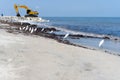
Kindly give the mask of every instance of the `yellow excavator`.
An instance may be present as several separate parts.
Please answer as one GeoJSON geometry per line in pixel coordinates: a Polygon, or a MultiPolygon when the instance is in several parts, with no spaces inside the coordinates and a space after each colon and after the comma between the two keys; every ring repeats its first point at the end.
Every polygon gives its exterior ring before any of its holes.
{"type": "Polygon", "coordinates": [[[21,16],[19,12],[18,8],[22,8],[26,9],[26,13],[25,17],[38,17],[38,13],[39,14],[37,11],[33,11],[26,6],[24,5],[18,5],[14,4],[14,7],[17,14],[16,16],[20,17],[21,16]]]}

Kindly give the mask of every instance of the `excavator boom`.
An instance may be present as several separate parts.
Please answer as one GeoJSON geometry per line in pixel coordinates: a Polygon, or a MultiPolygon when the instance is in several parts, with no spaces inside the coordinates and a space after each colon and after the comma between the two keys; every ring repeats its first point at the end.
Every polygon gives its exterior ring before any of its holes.
{"type": "Polygon", "coordinates": [[[16,11],[17,15],[15,16],[20,16],[20,14],[18,8],[22,8],[26,9],[26,14],[28,14],[24,16],[27,17],[38,17],[38,13],[39,14],[37,11],[33,11],[26,6],[24,5],[18,5],[14,4],[14,8],[16,11]]]}

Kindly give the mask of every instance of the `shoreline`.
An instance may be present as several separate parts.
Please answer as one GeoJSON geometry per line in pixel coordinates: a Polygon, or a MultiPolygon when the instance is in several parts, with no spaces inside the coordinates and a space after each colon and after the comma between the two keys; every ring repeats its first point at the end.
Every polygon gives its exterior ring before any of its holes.
{"type": "MultiPolygon", "coordinates": [[[[62,38],[66,35],[64,34],[60,34],[52,33],[52,34],[48,32],[54,31],[55,32],[60,32],[61,30],[62,29],[51,27],[44,27],[46,28],[39,27],[35,24],[31,24],[27,22],[13,22],[9,21],[9,17],[5,22],[5,20],[1,20],[0,18],[0,22],[4,24],[2,25],[8,25],[6,24],[10,25],[6,28],[7,32],[12,33],[18,34],[21,33],[25,35],[37,35],[39,36],[53,39],[60,43],[62,43],[70,45],[84,48],[94,50],[100,50],[107,53],[115,55],[120,56],[120,54],[116,53],[118,52],[111,51],[113,52],[104,49],[104,51],[102,48],[102,50],[98,48],[96,48],[89,46],[82,45],[73,43],[66,39],[64,39],[62,38]],[[28,26],[32,29],[35,28],[33,29],[37,28],[37,29],[36,31],[32,33],[28,30],[24,31],[26,30],[20,30],[20,28],[26,28],[26,26],[28,26]],[[41,30],[44,28],[44,31],[41,30]]],[[[70,36],[72,40],[73,37],[73,39],[76,38],[93,38],[104,39],[111,40],[111,39],[116,41],[120,41],[120,39],[116,37],[113,37],[105,35],[97,35],[97,34],[95,35],[81,32],[77,33],[71,32],[74,34],[69,34],[69,38],[70,36]]],[[[62,31],[64,31],[63,29],[62,31]]]]}
{"type": "MultiPolygon", "coordinates": [[[[35,35],[39,37],[46,37],[44,38],[52,39],[58,42],[59,43],[66,44],[72,46],[79,47],[92,50],[96,50],[105,52],[111,54],[116,55],[108,51],[103,50],[105,51],[95,48],[89,47],[84,45],[80,45],[69,42],[69,41],[62,38],[61,37],[62,36],[65,36],[63,35],[58,35],[60,36],[60,37],[56,37],[59,36],[54,34],[50,35],[52,34],[45,34],[47,33],[41,32],[41,29],[43,28],[38,29],[38,31],[35,32],[37,33],[33,33],[31,34],[30,32],[20,31],[19,29],[21,26],[24,27],[28,25],[31,25],[32,27],[36,27],[36,25],[32,25],[28,23],[22,23],[22,26],[21,23],[13,23],[9,22],[11,23],[4,22],[0,22],[2,23],[0,27],[0,29],[6,30],[8,33],[18,34],[29,35],[34,36],[35,35]],[[39,31],[40,33],[37,32],[39,31]],[[4,27],[1,27],[2,26],[4,27]]],[[[48,30],[48,31],[52,29],[53,31],[57,31],[56,30],[55,28],[46,28],[46,31],[45,32],[48,30]]],[[[80,35],[70,35],[72,36],[79,37],[83,37],[80,35]]],[[[119,53],[118,56],[120,56],[119,53]]]]}

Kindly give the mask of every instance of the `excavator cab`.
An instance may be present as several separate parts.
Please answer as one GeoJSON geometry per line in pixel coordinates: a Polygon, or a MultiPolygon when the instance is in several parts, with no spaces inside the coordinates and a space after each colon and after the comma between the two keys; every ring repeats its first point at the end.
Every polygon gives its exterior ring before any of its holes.
{"type": "Polygon", "coordinates": [[[33,11],[26,6],[24,5],[16,5],[15,3],[14,7],[16,11],[17,14],[15,15],[19,17],[21,16],[19,12],[18,8],[22,8],[26,9],[26,13],[25,17],[38,17],[38,13],[39,14],[37,11],[33,11]]]}

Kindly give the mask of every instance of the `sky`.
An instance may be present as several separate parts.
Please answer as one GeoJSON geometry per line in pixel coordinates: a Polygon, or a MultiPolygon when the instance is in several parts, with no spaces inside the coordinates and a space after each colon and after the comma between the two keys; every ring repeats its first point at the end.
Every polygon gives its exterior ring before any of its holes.
{"type": "MultiPolygon", "coordinates": [[[[0,14],[2,14],[2,13],[7,16],[8,14],[8,16],[13,15],[11,16],[16,15],[16,13],[13,6],[15,5],[13,4],[26,5],[31,9],[34,11],[38,11],[39,12],[39,16],[46,17],[120,17],[120,0],[1,0],[0,3],[0,14]]],[[[21,15],[25,15],[26,11],[23,9],[19,9],[21,15]]]]}

